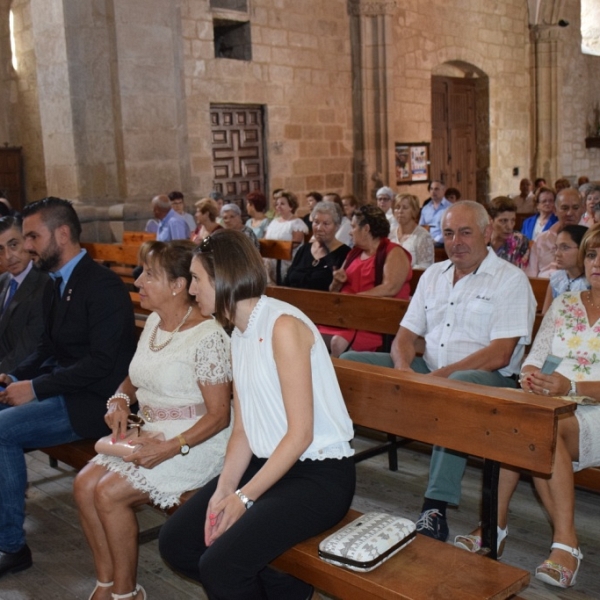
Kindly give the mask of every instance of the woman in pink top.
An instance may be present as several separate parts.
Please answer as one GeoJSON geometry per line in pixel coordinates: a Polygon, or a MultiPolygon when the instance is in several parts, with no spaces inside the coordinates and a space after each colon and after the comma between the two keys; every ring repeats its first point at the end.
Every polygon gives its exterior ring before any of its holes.
{"type": "MultiPolygon", "coordinates": [[[[410,281],[412,276],[411,257],[408,252],[388,239],[390,226],[384,212],[376,206],[367,205],[356,210],[352,219],[352,235],[354,246],[340,270],[335,270],[330,291],[344,293],[408,299],[410,294],[410,281]]],[[[356,351],[375,351],[382,345],[382,336],[376,333],[323,326],[318,327],[333,357],[337,357],[350,348],[356,351]]]]}

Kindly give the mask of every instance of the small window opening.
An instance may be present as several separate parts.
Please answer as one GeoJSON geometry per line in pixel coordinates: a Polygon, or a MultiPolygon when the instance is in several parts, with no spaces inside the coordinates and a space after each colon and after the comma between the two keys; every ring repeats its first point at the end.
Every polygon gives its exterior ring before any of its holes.
{"type": "Polygon", "coordinates": [[[215,19],[213,23],[214,29],[214,39],[215,57],[249,61],[252,60],[250,23],[229,20],[215,19]]]}

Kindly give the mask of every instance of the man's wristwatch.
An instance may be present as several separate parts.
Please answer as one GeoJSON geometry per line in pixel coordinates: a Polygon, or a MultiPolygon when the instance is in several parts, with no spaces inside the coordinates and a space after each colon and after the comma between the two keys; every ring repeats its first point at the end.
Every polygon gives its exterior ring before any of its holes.
{"type": "Polygon", "coordinates": [[[240,498],[240,499],[244,505],[247,511],[249,509],[253,506],[254,502],[254,501],[250,499],[239,489],[234,493],[240,498]]]}
{"type": "Polygon", "coordinates": [[[190,452],[190,448],[182,434],[178,434],[177,436],[179,440],[180,444],[180,454],[184,456],[188,454],[190,452]]]}
{"type": "Polygon", "coordinates": [[[567,395],[570,396],[576,396],[578,395],[577,390],[577,385],[576,381],[570,381],[570,389],[567,395]]]}

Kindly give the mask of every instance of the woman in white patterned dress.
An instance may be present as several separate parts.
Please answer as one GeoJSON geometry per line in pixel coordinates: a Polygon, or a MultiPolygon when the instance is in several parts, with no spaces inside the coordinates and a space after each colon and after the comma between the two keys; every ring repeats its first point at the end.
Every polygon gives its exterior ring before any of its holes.
{"type": "Polygon", "coordinates": [[[145,430],[162,432],[165,441],[144,440],[139,448],[125,459],[99,454],[76,478],[74,490],[85,535],[92,550],[98,582],[89,600],[128,599],[145,600],[147,594],[136,582],[138,550],[137,535],[138,529],[134,508],[150,500],[163,508],[178,504],[181,494],[200,487],[220,472],[230,431],[231,369],[229,339],[222,327],[213,319],[204,317],[188,292],[190,280],[189,270],[194,243],[183,240],[169,243],[151,242],[142,247],[143,272],[135,283],[139,288],[142,307],[155,311],[149,316],[130,367],[129,376],[107,403],[108,412],[105,418],[115,437],[125,431],[131,404],[137,403],[139,415],[146,421],[145,430]]]}
{"type": "MultiPolygon", "coordinates": [[[[530,353],[523,366],[520,379],[522,388],[527,392],[548,396],[588,396],[600,402],[600,224],[590,229],[583,239],[580,248],[580,259],[584,266],[586,277],[592,288],[588,291],[566,292],[555,299],[545,316],[530,353]],[[540,370],[549,353],[562,359],[553,375],[543,375],[540,370]]],[[[600,405],[578,405],[574,415],[559,419],[554,471],[550,478],[533,477],[536,488],[553,526],[553,541],[549,558],[536,568],[535,577],[553,586],[564,588],[574,585],[583,555],[579,547],[574,521],[574,472],[600,464],[600,405]]],[[[500,475],[498,510],[498,536],[499,546],[508,533],[506,528],[509,502],[520,477],[520,472],[502,468],[500,475]]],[[[471,551],[477,551],[481,545],[480,531],[475,531],[474,535],[457,537],[456,544],[471,551]]]]}

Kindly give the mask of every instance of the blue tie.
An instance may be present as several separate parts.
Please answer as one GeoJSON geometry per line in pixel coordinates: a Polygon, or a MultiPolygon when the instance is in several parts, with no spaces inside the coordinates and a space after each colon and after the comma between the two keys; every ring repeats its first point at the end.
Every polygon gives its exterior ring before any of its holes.
{"type": "Polygon", "coordinates": [[[17,290],[18,286],[18,282],[14,278],[10,281],[8,293],[7,294],[5,304],[4,302],[2,313],[7,308],[15,294],[17,290]]]}

